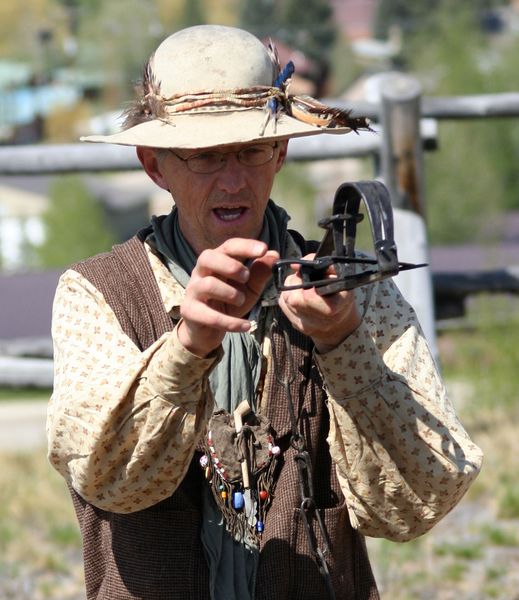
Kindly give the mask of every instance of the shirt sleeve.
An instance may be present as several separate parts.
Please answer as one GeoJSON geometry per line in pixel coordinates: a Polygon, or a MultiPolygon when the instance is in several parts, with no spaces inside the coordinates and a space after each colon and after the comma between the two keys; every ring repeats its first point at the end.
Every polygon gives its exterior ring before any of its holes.
{"type": "Polygon", "coordinates": [[[363,302],[363,320],[359,328],[334,350],[316,357],[327,390],[330,419],[329,444],[340,484],[348,506],[352,525],[366,535],[400,541],[410,540],[426,532],[456,505],[480,471],[483,453],[471,440],[456,416],[414,313],[391,281],[383,281],[356,292],[365,295],[363,302]]]}
{"type": "Polygon", "coordinates": [[[82,497],[101,509],[123,513],[144,509],[171,495],[186,473],[199,438],[213,409],[213,399],[206,377],[220,356],[202,359],[188,352],[180,343],[175,330],[165,334],[142,353],[122,330],[116,317],[100,292],[77,272],[69,270],[60,278],[54,302],[52,331],[54,343],[54,388],[48,411],[47,430],[50,462],[82,497]]]}

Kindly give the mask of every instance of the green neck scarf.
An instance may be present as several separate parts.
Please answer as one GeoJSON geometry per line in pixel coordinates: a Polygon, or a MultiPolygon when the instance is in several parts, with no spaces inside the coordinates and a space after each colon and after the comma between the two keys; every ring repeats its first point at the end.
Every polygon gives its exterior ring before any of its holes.
{"type": "MultiPolygon", "coordinates": [[[[242,400],[247,399],[254,410],[255,390],[259,379],[261,362],[261,350],[257,341],[251,334],[227,333],[223,341],[224,357],[210,375],[210,382],[217,407],[232,413],[234,409],[242,400]]],[[[182,286],[186,287],[197,259],[196,255],[180,230],[176,208],[166,216],[152,217],[152,231],[147,241],[163,256],[170,271],[182,286]]],[[[267,244],[269,248],[282,254],[286,245],[287,225],[289,218],[286,212],[269,199],[265,213],[264,223],[259,239],[267,244]]]]}

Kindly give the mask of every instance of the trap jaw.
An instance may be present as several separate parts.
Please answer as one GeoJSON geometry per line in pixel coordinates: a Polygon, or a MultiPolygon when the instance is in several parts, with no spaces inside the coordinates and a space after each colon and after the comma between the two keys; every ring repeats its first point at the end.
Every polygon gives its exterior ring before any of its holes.
{"type": "Polygon", "coordinates": [[[362,181],[343,184],[336,191],[333,205],[332,216],[321,220],[318,225],[327,231],[318,247],[313,260],[297,259],[281,259],[273,265],[274,280],[278,293],[287,290],[316,288],[320,295],[328,295],[343,290],[349,290],[394,276],[401,271],[427,266],[423,264],[402,263],[398,261],[397,250],[394,240],[392,207],[388,190],[380,181],[362,181]],[[357,225],[365,216],[359,212],[361,199],[364,203],[370,222],[375,258],[373,259],[356,255],[355,248],[357,225]],[[293,264],[300,265],[301,283],[296,285],[285,285],[286,277],[291,273],[293,264]],[[332,277],[327,276],[331,266],[336,274],[332,277]],[[361,269],[357,273],[354,265],[360,265],[361,269]]]}

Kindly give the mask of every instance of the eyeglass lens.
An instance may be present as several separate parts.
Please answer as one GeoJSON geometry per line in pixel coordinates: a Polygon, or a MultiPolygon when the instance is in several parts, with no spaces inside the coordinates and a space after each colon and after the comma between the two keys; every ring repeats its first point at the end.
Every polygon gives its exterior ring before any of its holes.
{"type": "MultiPolygon", "coordinates": [[[[232,152],[226,153],[215,151],[209,151],[200,153],[190,157],[186,161],[188,166],[192,171],[200,173],[211,173],[223,168],[229,154],[233,154],[232,152]]],[[[246,166],[260,166],[267,163],[273,158],[275,146],[267,144],[259,144],[241,149],[239,152],[235,153],[239,162],[246,166]]]]}

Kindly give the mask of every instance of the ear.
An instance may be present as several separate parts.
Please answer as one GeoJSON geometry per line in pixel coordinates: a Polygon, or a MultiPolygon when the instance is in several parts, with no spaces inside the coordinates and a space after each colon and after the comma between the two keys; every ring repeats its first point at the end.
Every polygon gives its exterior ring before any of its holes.
{"type": "Polygon", "coordinates": [[[279,152],[278,157],[276,163],[276,173],[278,173],[285,161],[287,154],[288,143],[288,139],[284,140],[279,140],[278,143],[279,152]]]}
{"type": "Polygon", "coordinates": [[[162,174],[161,163],[160,159],[158,155],[158,151],[154,148],[138,146],[137,149],[137,156],[148,176],[160,187],[168,191],[170,190],[162,174]]]}

